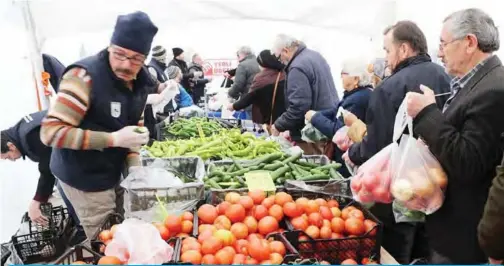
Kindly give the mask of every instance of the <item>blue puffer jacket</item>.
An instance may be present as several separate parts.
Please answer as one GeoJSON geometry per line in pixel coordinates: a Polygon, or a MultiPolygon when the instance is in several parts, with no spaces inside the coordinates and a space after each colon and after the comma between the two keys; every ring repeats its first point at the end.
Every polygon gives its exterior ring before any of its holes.
{"type": "MultiPolygon", "coordinates": [[[[360,120],[365,121],[368,104],[372,89],[369,85],[363,87],[359,87],[351,91],[345,91],[342,99],[339,103],[337,107],[318,112],[311,118],[311,124],[322,133],[330,139],[332,139],[335,133],[344,126],[344,122],[342,116],[336,117],[339,108],[341,107],[357,116],[360,120]]],[[[342,156],[343,152],[335,146],[334,150],[333,159],[335,161],[343,164],[342,156]]],[[[345,167],[340,168],[340,173],[346,177],[351,176],[345,167]]]]}

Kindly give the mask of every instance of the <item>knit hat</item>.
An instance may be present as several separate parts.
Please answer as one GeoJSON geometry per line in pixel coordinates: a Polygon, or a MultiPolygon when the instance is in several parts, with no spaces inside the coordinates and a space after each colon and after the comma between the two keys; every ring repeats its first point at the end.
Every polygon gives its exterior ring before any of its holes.
{"type": "Polygon", "coordinates": [[[163,47],[159,45],[158,45],[152,48],[152,58],[158,61],[163,61],[163,63],[166,59],[166,49],[163,47]]]}
{"type": "Polygon", "coordinates": [[[183,53],[184,52],[183,49],[176,47],[177,48],[172,48],[174,58],[175,57],[176,57],[183,53]]]}
{"type": "Polygon", "coordinates": [[[181,72],[180,68],[176,66],[169,66],[165,71],[165,75],[168,76],[169,79],[175,79],[177,76],[179,72],[181,72]]]}
{"type": "Polygon", "coordinates": [[[147,14],[140,11],[138,11],[130,14],[118,16],[113,34],[111,39],[111,43],[118,46],[146,55],[149,53],[153,39],[159,29],[152,22],[147,14]]]}
{"type": "Polygon", "coordinates": [[[271,51],[269,50],[263,50],[259,55],[257,58],[257,62],[263,67],[281,71],[285,68],[285,65],[278,61],[276,57],[272,55],[271,51]]]}

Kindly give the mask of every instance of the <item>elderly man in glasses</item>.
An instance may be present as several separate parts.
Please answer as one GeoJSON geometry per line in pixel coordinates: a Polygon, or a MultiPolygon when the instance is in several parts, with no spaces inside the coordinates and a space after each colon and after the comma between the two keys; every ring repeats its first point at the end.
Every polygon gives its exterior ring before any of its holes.
{"type": "Polygon", "coordinates": [[[152,41],[158,29],[144,12],[136,12],[119,16],[116,23],[110,46],[97,54],[70,65],[66,70],[60,83],[56,102],[49,110],[41,126],[41,140],[45,145],[53,147],[50,165],[51,171],[60,182],[61,187],[73,206],[88,238],[95,233],[106,216],[121,209],[122,194],[116,192],[121,178],[122,170],[140,163],[137,150],[148,141],[150,133],[135,129],[143,125],[143,114],[148,94],[156,84],[147,71],[144,62],[151,48],[152,41]]]}

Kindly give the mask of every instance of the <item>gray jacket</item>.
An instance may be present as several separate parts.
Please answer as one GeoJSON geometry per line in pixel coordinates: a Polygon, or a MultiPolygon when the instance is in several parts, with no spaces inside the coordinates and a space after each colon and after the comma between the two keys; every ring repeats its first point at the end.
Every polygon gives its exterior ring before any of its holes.
{"type": "Polygon", "coordinates": [[[256,74],[260,72],[259,64],[256,59],[255,55],[249,55],[240,62],[237,67],[233,85],[228,92],[228,94],[231,98],[238,99],[242,95],[248,93],[250,87],[256,74]]]}
{"type": "Polygon", "coordinates": [[[306,48],[305,44],[301,44],[286,68],[287,75],[285,91],[286,110],[275,122],[275,127],[281,132],[289,130],[293,140],[298,141],[301,139],[301,130],[305,125],[305,115],[307,111],[312,110],[317,111],[334,108],[338,105],[339,100],[334,82],[329,65],[322,55],[315,51],[306,48]]]}

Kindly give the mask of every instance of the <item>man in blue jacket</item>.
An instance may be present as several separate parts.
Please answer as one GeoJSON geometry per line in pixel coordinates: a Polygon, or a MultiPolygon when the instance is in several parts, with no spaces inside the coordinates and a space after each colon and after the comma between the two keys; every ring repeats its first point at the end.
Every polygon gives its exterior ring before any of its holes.
{"type": "Polygon", "coordinates": [[[286,102],[286,111],[275,122],[271,130],[272,135],[279,135],[280,132],[289,131],[291,137],[303,150],[307,155],[314,154],[322,154],[323,150],[320,144],[316,145],[302,141],[301,138],[301,130],[305,125],[305,114],[310,110],[319,111],[333,108],[337,106],[339,100],[334,82],[329,65],[323,56],[315,51],[308,49],[305,44],[289,36],[281,34],[277,36],[272,52],[286,67],[286,71],[287,75],[285,92],[286,102]]]}
{"type": "MultiPolygon", "coordinates": [[[[367,134],[360,143],[353,144],[343,157],[350,164],[361,165],[392,142],[395,118],[400,105],[405,97],[406,93],[411,91],[420,92],[420,85],[423,84],[434,90],[436,94],[442,94],[448,92],[450,87],[450,79],[441,66],[432,62],[427,53],[427,44],[425,36],[419,27],[411,21],[401,21],[386,29],[384,33],[384,46],[387,56],[387,63],[392,72],[391,76],[381,82],[371,95],[367,111],[365,123],[367,130],[367,134]]],[[[391,204],[383,204],[377,203],[370,209],[384,224],[383,246],[400,264],[407,264],[411,262],[414,245],[417,239],[419,225],[412,223],[395,223],[391,204]]],[[[442,107],[448,95],[436,98],[438,108],[442,107]]]]}

